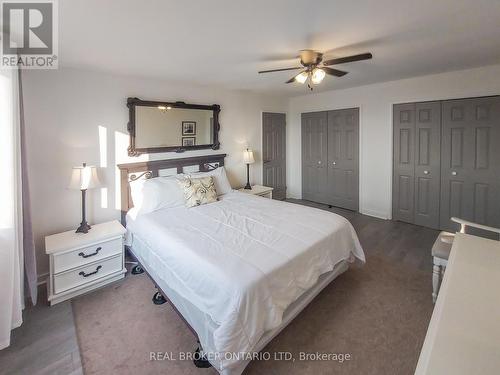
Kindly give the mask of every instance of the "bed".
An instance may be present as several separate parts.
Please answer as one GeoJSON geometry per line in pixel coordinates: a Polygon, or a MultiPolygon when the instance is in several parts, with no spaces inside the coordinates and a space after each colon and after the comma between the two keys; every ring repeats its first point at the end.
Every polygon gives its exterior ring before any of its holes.
{"type": "Polygon", "coordinates": [[[290,203],[277,201],[235,191],[221,195],[217,202],[196,207],[175,206],[141,214],[131,205],[129,181],[140,178],[160,176],[162,170],[180,173],[194,164],[201,172],[223,166],[224,155],[212,156],[120,165],[122,176],[122,204],[125,208],[123,218],[127,227],[127,244],[130,251],[197,336],[206,359],[220,374],[240,374],[252,358],[274,337],[328,284],[347,269],[356,258],[364,263],[365,257],[353,227],[345,218],[325,211],[290,203]]]}

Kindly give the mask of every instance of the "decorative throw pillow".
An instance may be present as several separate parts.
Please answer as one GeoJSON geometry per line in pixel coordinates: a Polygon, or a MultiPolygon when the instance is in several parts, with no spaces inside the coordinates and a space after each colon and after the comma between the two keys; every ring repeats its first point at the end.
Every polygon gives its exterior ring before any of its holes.
{"type": "Polygon", "coordinates": [[[226,172],[223,166],[222,166],[208,172],[198,172],[188,174],[192,178],[198,178],[212,176],[214,177],[214,182],[217,193],[218,196],[223,195],[228,193],[232,191],[232,188],[229,182],[227,177],[226,172]]]}
{"type": "Polygon", "coordinates": [[[208,177],[196,178],[187,177],[178,181],[183,191],[185,203],[187,207],[192,207],[215,202],[217,201],[217,193],[215,187],[213,175],[208,177]]]}

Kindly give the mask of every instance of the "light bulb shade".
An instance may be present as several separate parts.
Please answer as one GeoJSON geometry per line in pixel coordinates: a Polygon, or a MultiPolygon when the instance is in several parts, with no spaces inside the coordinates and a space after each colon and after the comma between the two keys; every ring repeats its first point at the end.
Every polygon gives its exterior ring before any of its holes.
{"type": "Polygon", "coordinates": [[[84,165],[84,166],[73,167],[71,179],[69,186],[70,189],[85,190],[95,188],[100,186],[100,182],[97,175],[97,168],[94,166],[88,166],[84,165]]]}
{"type": "Polygon", "coordinates": [[[302,72],[296,76],[295,77],[295,81],[300,82],[298,83],[304,84],[306,81],[308,77],[308,73],[306,72],[302,72]]]}
{"type": "Polygon", "coordinates": [[[170,111],[172,107],[170,106],[166,106],[160,105],[156,108],[159,108],[157,109],[161,111],[159,112],[166,113],[169,109],[170,111]]]}
{"type": "Polygon", "coordinates": [[[245,164],[251,164],[255,162],[254,158],[253,151],[249,149],[246,149],[243,153],[243,160],[245,164]]]}
{"type": "Polygon", "coordinates": [[[324,78],[326,74],[323,70],[319,68],[315,68],[312,75],[311,80],[313,84],[317,84],[321,83],[324,78]]]}

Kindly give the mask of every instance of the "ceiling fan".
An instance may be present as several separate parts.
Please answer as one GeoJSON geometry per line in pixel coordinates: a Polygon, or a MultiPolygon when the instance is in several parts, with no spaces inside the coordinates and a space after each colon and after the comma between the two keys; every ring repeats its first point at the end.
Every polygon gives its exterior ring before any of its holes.
{"type": "Polygon", "coordinates": [[[259,71],[258,74],[282,71],[302,69],[302,71],[287,81],[285,83],[291,83],[295,81],[303,84],[307,82],[308,87],[313,91],[313,85],[316,85],[322,82],[326,74],[338,77],[341,77],[347,74],[347,72],[327,67],[333,65],[365,60],[372,59],[372,53],[366,53],[332,59],[323,61],[323,53],[308,49],[300,51],[300,63],[304,66],[300,67],[287,68],[259,71]]]}

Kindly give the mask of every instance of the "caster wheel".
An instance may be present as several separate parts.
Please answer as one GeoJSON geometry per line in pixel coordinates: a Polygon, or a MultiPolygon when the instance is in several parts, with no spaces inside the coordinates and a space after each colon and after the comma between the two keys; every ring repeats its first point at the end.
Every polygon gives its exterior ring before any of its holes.
{"type": "Polygon", "coordinates": [[[194,354],[194,358],[193,362],[196,367],[199,368],[208,368],[212,366],[208,360],[206,358],[200,351],[200,347],[198,347],[195,352],[194,354]]]}
{"type": "Polygon", "coordinates": [[[131,271],[131,274],[136,275],[144,273],[144,271],[140,265],[137,265],[133,267],[131,271]]]}
{"type": "Polygon", "coordinates": [[[166,301],[166,300],[160,292],[156,292],[153,297],[152,300],[152,302],[156,305],[160,305],[165,303],[166,301]]]}

